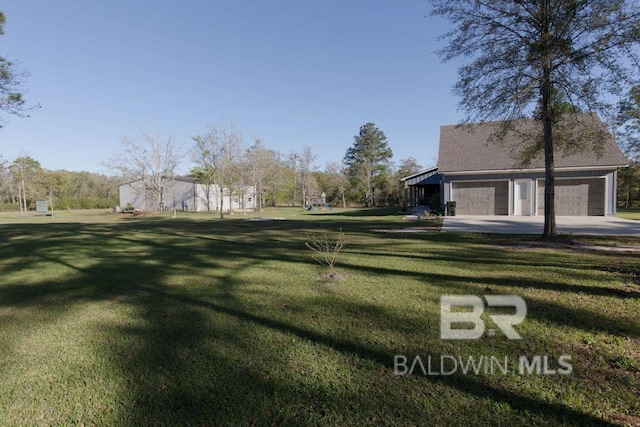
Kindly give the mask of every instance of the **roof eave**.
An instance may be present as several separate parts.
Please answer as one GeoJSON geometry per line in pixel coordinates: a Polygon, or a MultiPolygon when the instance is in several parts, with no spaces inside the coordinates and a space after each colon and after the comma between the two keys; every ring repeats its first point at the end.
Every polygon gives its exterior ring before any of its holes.
{"type": "Polygon", "coordinates": [[[420,175],[430,173],[438,170],[438,166],[434,166],[434,167],[429,168],[416,173],[406,177],[400,179],[400,181],[404,182],[404,181],[415,177],[420,175]]]}
{"type": "MultiPolygon", "coordinates": [[[[512,169],[488,170],[474,170],[452,171],[446,171],[440,170],[439,173],[443,175],[463,175],[486,174],[499,174],[544,172],[546,168],[522,168],[520,169],[514,168],[512,169]]],[[[556,167],[554,171],[558,172],[582,171],[601,170],[614,170],[620,168],[628,167],[628,164],[619,164],[615,165],[588,166],[570,167],[556,167]]]]}

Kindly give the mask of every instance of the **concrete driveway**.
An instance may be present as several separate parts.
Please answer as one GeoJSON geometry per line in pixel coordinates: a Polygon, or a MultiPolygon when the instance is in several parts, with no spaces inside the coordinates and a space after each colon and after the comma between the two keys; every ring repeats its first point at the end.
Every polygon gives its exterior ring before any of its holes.
{"type": "MultiPolygon", "coordinates": [[[[544,225],[544,216],[456,216],[454,217],[444,217],[442,232],[481,233],[510,234],[542,234],[544,225]]],[[[556,216],[557,229],[559,233],[581,235],[604,235],[627,236],[640,236],[640,221],[630,220],[612,217],[581,216],[577,217],[569,216],[556,216]]]]}

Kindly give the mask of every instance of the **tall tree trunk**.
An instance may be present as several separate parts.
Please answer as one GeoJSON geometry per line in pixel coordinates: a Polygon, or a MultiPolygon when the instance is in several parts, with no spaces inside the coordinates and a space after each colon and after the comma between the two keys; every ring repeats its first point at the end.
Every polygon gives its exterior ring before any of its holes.
{"type": "Polygon", "coordinates": [[[554,163],[553,142],[551,120],[545,119],[543,123],[544,135],[545,170],[545,217],[543,235],[544,238],[554,238],[557,234],[556,228],[555,207],[555,178],[554,163]]]}
{"type": "Polygon", "coordinates": [[[373,181],[372,172],[368,171],[367,174],[368,199],[367,202],[368,207],[373,207],[374,205],[373,185],[373,181]]]}
{"type": "Polygon", "coordinates": [[[243,215],[246,215],[245,196],[244,182],[242,182],[241,187],[241,194],[240,201],[242,205],[242,211],[243,215]]]}
{"type": "Polygon", "coordinates": [[[297,188],[297,180],[295,180],[294,183],[292,199],[292,206],[296,206],[297,188]]]}
{"type": "Polygon", "coordinates": [[[255,188],[257,190],[255,195],[254,196],[254,201],[257,202],[257,210],[258,212],[262,212],[262,201],[263,203],[262,196],[262,182],[260,181],[259,180],[255,188]]]}
{"type": "Polygon", "coordinates": [[[541,91],[542,93],[542,109],[543,137],[545,164],[545,213],[543,237],[548,239],[556,237],[557,233],[556,229],[555,206],[555,181],[554,160],[553,125],[553,109],[551,97],[552,93],[551,76],[551,60],[549,53],[543,60],[543,79],[541,91]]]}
{"type": "Polygon", "coordinates": [[[205,185],[206,191],[206,198],[207,210],[208,212],[211,211],[211,184],[207,184],[205,185]]]}
{"type": "Polygon", "coordinates": [[[302,205],[303,207],[307,207],[307,202],[306,198],[307,198],[306,190],[304,184],[302,186],[302,205]]]}
{"type": "Polygon", "coordinates": [[[23,208],[22,197],[22,191],[20,185],[18,185],[18,201],[20,209],[20,216],[22,217],[26,216],[24,214],[23,208]]]}
{"type": "Polygon", "coordinates": [[[24,179],[22,181],[22,200],[24,207],[24,214],[25,218],[27,216],[27,212],[26,193],[26,185],[24,179]]]}
{"type": "Polygon", "coordinates": [[[220,186],[220,193],[219,202],[220,200],[219,210],[220,218],[223,219],[224,217],[223,206],[224,196],[223,192],[223,188],[224,187],[220,186]]]}

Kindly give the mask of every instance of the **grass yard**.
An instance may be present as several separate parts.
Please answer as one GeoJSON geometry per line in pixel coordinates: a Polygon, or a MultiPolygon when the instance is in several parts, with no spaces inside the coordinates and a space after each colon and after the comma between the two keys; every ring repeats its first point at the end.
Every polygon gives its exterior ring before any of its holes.
{"type": "Polygon", "coordinates": [[[51,217],[0,216],[0,425],[373,425],[637,425],[640,420],[640,265],[638,253],[596,250],[592,246],[640,245],[639,238],[586,238],[549,245],[533,237],[439,234],[435,221],[406,222],[395,209],[308,212],[292,208],[263,211],[262,216],[287,218],[280,221],[250,221],[239,213],[221,220],[210,214],[187,214],[138,217],[100,213],[84,214],[62,213],[51,217]],[[440,340],[440,296],[447,294],[516,294],[529,306],[526,320],[516,327],[523,339],[511,341],[499,332],[473,341],[440,340]],[[393,372],[396,354],[413,361],[442,360],[490,357],[510,362],[508,372],[453,373],[393,372]],[[312,236],[341,230],[351,238],[336,262],[338,278],[328,277],[328,269],[315,262],[305,244],[312,236]],[[548,357],[549,371],[559,368],[558,357],[569,354],[573,369],[570,375],[519,374],[518,361],[521,355],[548,357]]]}
{"type": "Polygon", "coordinates": [[[640,220],[640,208],[618,208],[616,216],[627,219],[640,220]]]}

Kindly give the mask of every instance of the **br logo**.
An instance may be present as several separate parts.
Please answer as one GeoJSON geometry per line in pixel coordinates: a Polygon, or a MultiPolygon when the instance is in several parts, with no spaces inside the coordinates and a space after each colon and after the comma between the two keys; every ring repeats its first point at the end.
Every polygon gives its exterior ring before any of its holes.
{"type": "MultiPolygon", "coordinates": [[[[485,324],[481,317],[484,312],[485,304],[481,297],[473,295],[443,295],[440,299],[440,333],[441,339],[452,340],[468,340],[481,338],[485,331],[485,324]],[[460,324],[471,324],[474,328],[459,328],[460,324]],[[453,324],[458,324],[458,328],[453,328],[453,324]],[[462,307],[467,310],[461,311],[462,307]],[[456,307],[456,311],[451,310],[456,307]]],[[[521,339],[521,337],[513,327],[526,319],[527,307],[525,301],[520,297],[512,295],[485,295],[486,307],[515,307],[515,314],[493,314],[487,315],[491,320],[502,332],[508,339],[521,339]]],[[[495,330],[488,329],[489,336],[495,334],[495,330]]]]}

